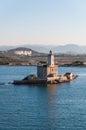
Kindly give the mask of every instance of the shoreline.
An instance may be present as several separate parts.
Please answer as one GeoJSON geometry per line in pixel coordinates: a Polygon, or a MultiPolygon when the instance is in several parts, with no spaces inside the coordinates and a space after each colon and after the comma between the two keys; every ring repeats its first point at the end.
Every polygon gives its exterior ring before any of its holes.
{"type": "Polygon", "coordinates": [[[30,79],[28,78],[29,76],[25,77],[24,79],[21,80],[15,80],[11,83],[15,85],[31,84],[31,85],[36,85],[36,84],[39,84],[40,85],[40,84],[59,84],[59,83],[66,83],[66,82],[70,82],[72,81],[75,79],[79,76],[75,74],[71,75],[71,73],[70,74],[66,73],[65,75],[58,75],[55,79],[47,78],[47,79],[40,79],[37,77],[35,79],[30,79]],[[27,79],[26,79],[27,78],[27,79]]]}
{"type": "MultiPolygon", "coordinates": [[[[86,65],[79,65],[81,66],[74,65],[76,66],[68,65],[59,65],[59,67],[69,67],[67,68],[72,67],[81,67],[85,68],[86,66],[86,65]]],[[[37,65],[0,65],[1,66],[9,66],[7,67],[14,66],[18,66],[16,67],[24,66],[22,67],[27,66],[32,66],[37,67],[37,65]]]]}

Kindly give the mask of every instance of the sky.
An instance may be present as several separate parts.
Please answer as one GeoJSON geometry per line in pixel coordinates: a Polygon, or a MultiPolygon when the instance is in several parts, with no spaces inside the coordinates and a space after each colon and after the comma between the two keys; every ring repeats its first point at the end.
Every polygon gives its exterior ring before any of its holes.
{"type": "Polygon", "coordinates": [[[71,43],[81,45],[86,45],[86,0],[0,0],[0,45],[16,45],[31,44],[58,45],[63,45],[71,43]]]}

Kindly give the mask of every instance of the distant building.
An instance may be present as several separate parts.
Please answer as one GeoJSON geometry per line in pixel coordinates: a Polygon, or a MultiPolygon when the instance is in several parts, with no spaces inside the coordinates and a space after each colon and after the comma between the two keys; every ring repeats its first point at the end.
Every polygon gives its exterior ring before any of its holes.
{"type": "Polygon", "coordinates": [[[15,51],[15,54],[20,55],[31,56],[32,55],[32,51],[26,51],[20,50],[22,51],[15,51]]]}
{"type": "Polygon", "coordinates": [[[51,80],[56,79],[57,76],[58,78],[58,67],[59,66],[55,65],[54,60],[54,53],[53,55],[52,51],[50,51],[48,57],[48,63],[43,65],[38,65],[37,68],[37,75],[40,79],[49,80],[50,79],[51,80]]]}

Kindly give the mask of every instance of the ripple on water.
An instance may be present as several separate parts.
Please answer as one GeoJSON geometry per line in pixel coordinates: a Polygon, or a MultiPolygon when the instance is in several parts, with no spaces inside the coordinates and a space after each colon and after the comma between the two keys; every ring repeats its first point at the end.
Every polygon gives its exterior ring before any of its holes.
{"type": "Polygon", "coordinates": [[[34,86],[26,85],[18,86],[11,84],[8,83],[11,82],[15,79],[21,79],[27,75],[33,73],[37,74],[36,73],[36,67],[8,67],[4,66],[6,67],[0,67],[0,118],[0,129],[3,130],[5,129],[10,130],[14,129],[23,130],[74,130],[81,130],[86,129],[86,98],[85,100],[86,94],[86,84],[85,86],[86,78],[86,69],[84,68],[70,68],[62,67],[64,68],[59,67],[59,74],[60,72],[64,74],[66,72],[79,73],[80,75],[79,77],[72,82],[58,85],[36,86],[38,85],[34,86]]]}

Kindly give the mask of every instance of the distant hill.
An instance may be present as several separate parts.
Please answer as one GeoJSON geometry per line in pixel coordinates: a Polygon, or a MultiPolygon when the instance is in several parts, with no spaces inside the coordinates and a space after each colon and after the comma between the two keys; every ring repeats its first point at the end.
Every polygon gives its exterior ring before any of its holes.
{"type": "MultiPolygon", "coordinates": [[[[45,53],[48,53],[51,49],[54,53],[59,54],[59,53],[64,54],[86,54],[86,46],[80,46],[76,44],[68,44],[64,45],[44,45],[46,46],[40,45],[33,45],[35,46],[31,45],[30,48],[35,50],[38,51],[45,53]]],[[[29,46],[30,45],[26,46],[29,47],[29,46]]]]}
{"type": "Polygon", "coordinates": [[[46,54],[42,53],[41,53],[33,50],[29,48],[22,47],[18,47],[18,48],[8,50],[7,53],[7,54],[11,55],[24,56],[42,56],[46,54]]]}
{"type": "Polygon", "coordinates": [[[0,46],[0,51],[5,51],[17,48],[21,48],[21,47],[26,48],[30,49],[29,48],[33,50],[38,52],[45,53],[49,52],[49,51],[51,48],[52,47],[47,45],[43,46],[45,45],[41,45],[31,44],[33,45],[29,44],[31,45],[25,44],[26,45],[17,46],[19,45],[15,46],[0,46]]]}
{"type": "Polygon", "coordinates": [[[71,54],[81,54],[86,53],[86,50],[83,49],[86,49],[86,48],[83,48],[83,46],[79,46],[75,44],[66,44],[68,45],[55,46],[53,49],[54,52],[58,54],[58,53],[71,54]]]}
{"type": "Polygon", "coordinates": [[[37,55],[41,55],[45,53],[48,53],[50,49],[55,53],[58,54],[86,54],[86,46],[79,46],[75,44],[60,45],[34,45],[36,44],[32,45],[31,44],[29,45],[28,44],[24,45],[20,46],[22,47],[18,46],[0,46],[0,51],[4,51],[3,50],[7,51],[8,49],[8,53],[12,53],[11,52],[13,53],[15,51],[15,47],[17,50],[23,50],[21,49],[26,50],[30,51],[31,49],[32,53],[32,56],[37,55]]]}
{"type": "Polygon", "coordinates": [[[29,57],[38,56],[45,56],[46,54],[45,53],[41,53],[33,50],[29,48],[21,47],[17,47],[19,48],[16,48],[4,51],[0,51],[0,57],[6,57],[7,56],[13,58],[11,57],[15,58],[14,57],[16,58],[21,57],[25,58],[23,57],[31,56],[29,57]]]}
{"type": "Polygon", "coordinates": [[[5,46],[0,46],[0,51],[6,51],[10,49],[16,48],[16,46],[7,46],[3,45],[5,46]]]}

